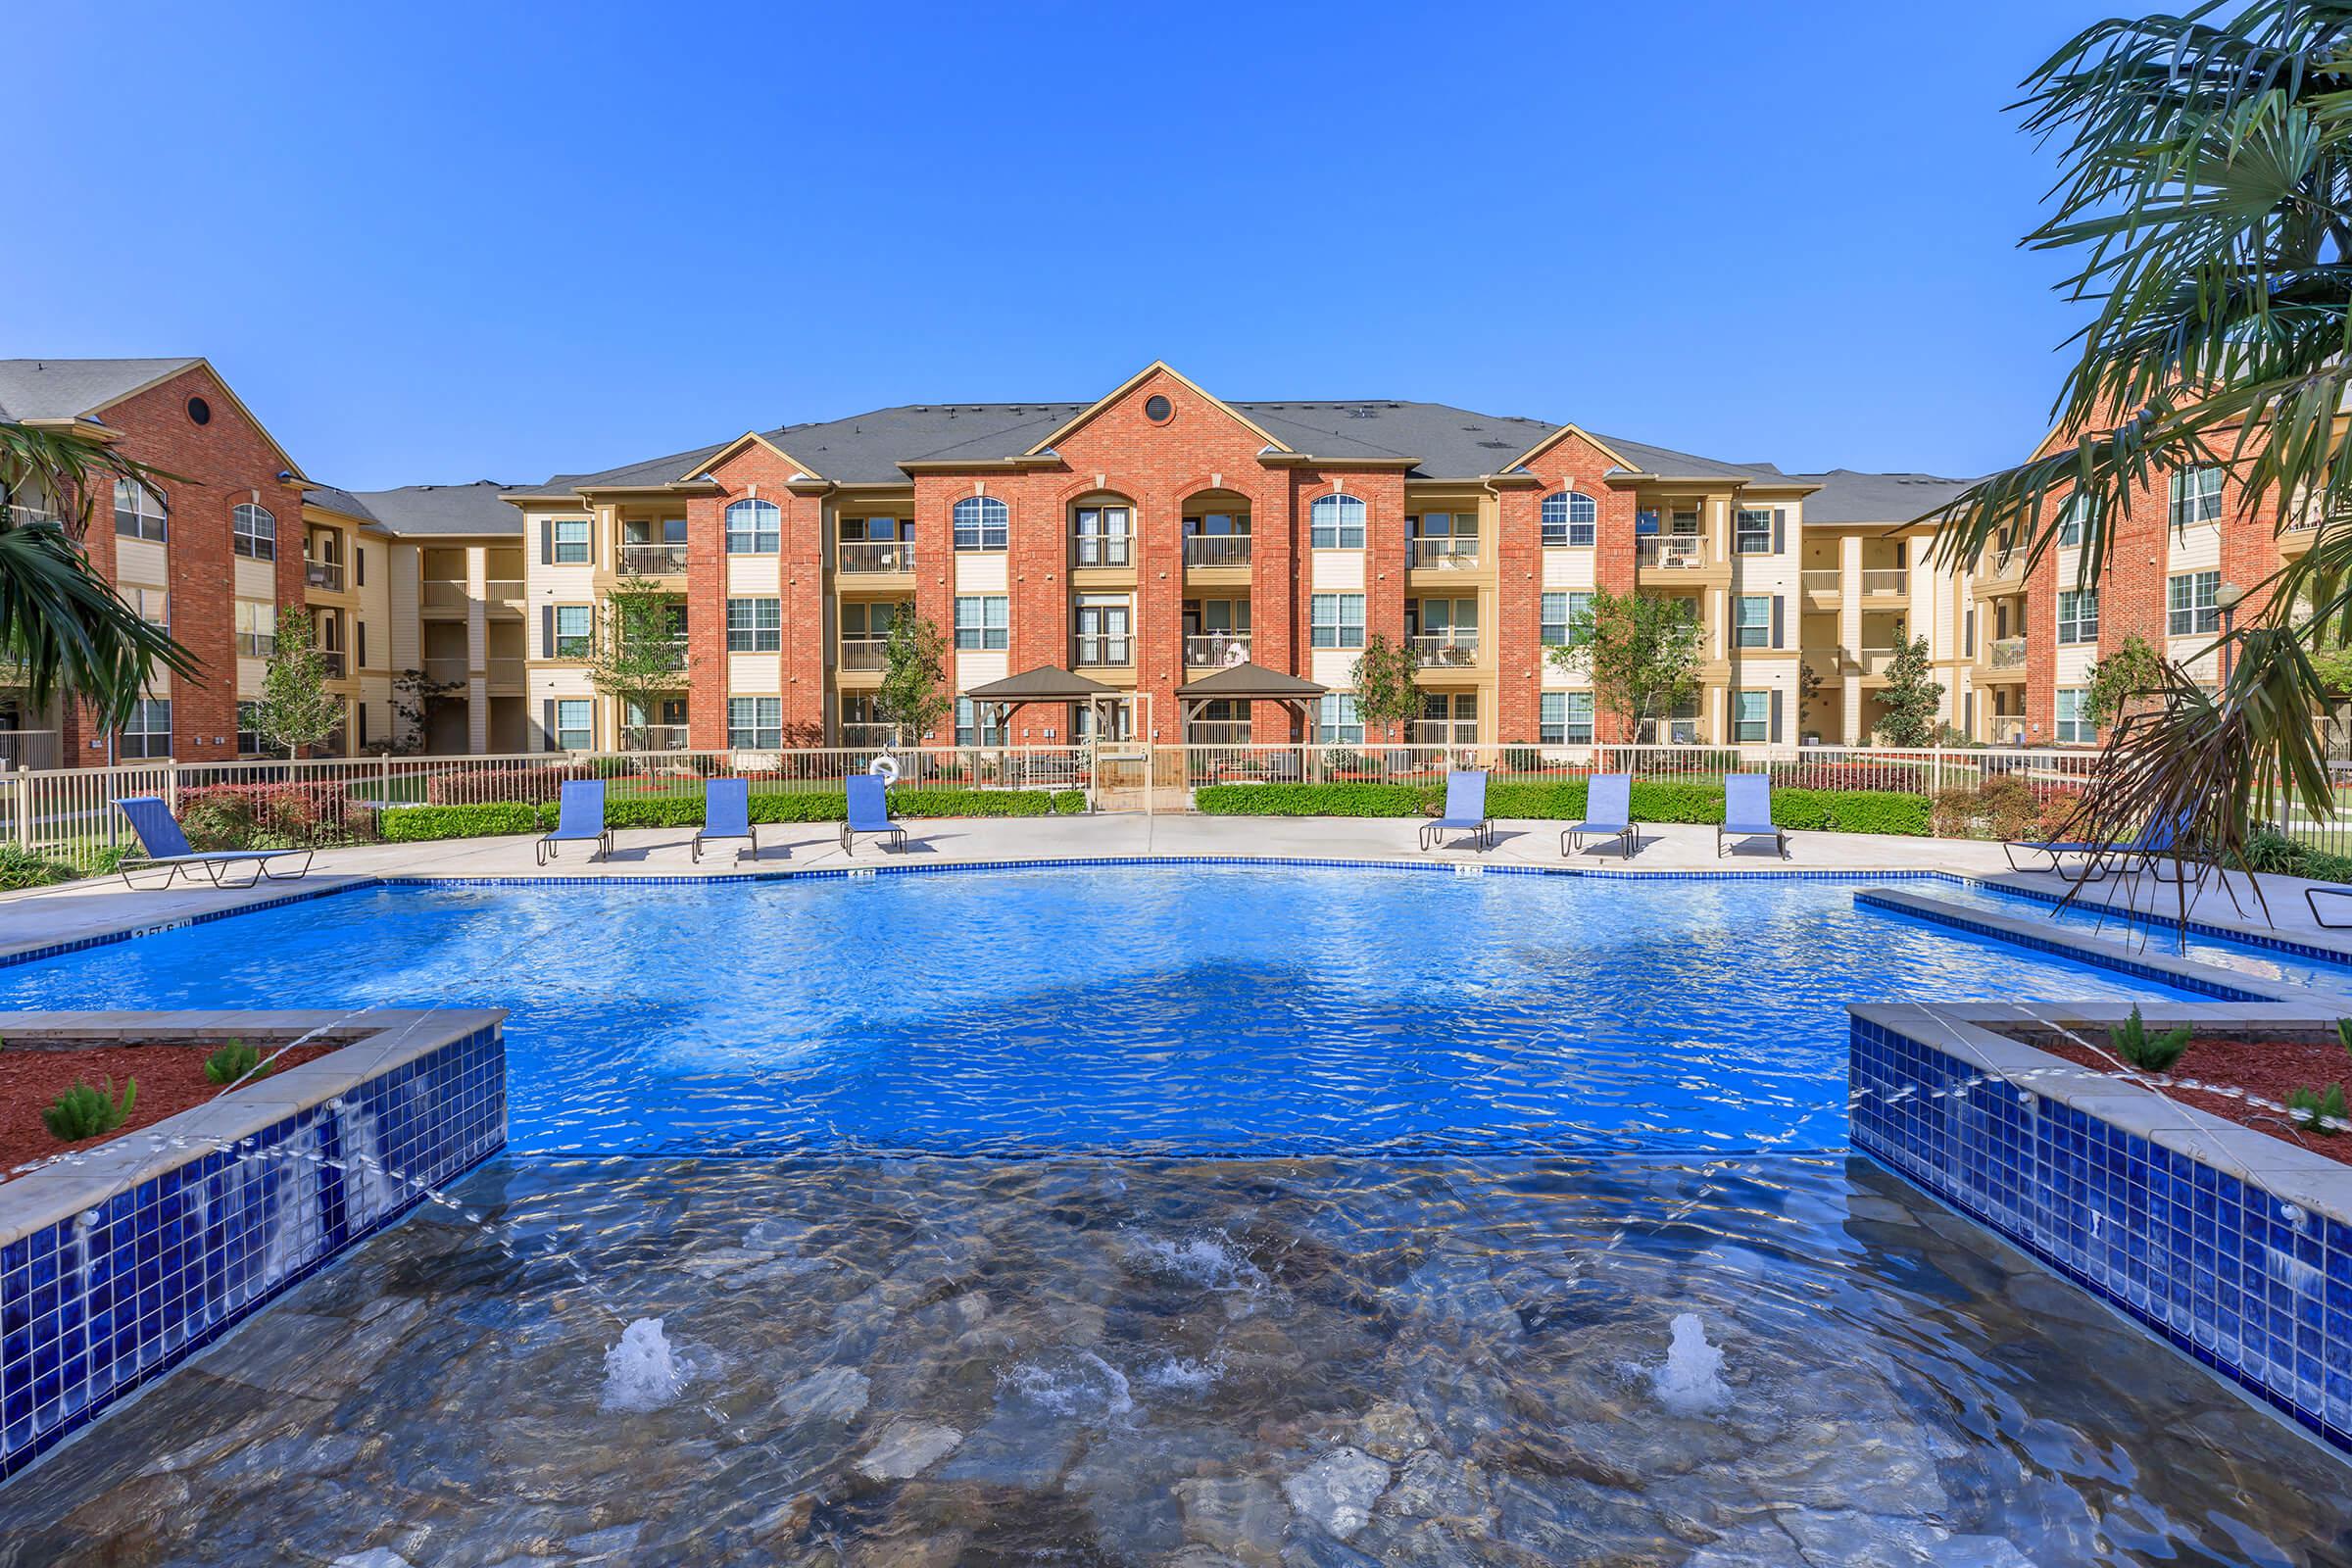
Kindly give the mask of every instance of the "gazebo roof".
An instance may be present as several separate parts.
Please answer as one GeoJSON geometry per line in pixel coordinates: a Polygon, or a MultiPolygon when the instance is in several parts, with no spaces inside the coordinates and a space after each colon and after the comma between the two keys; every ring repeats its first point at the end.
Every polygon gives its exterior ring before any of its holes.
{"type": "Polygon", "coordinates": [[[1177,693],[1180,700],[1256,700],[1300,701],[1324,696],[1329,688],[1317,683],[1247,661],[1184,684],[1177,693]]]}
{"type": "Polygon", "coordinates": [[[1044,665],[964,691],[963,697],[976,702],[1003,703],[1084,701],[1119,694],[1115,689],[1054,665],[1044,665]]]}

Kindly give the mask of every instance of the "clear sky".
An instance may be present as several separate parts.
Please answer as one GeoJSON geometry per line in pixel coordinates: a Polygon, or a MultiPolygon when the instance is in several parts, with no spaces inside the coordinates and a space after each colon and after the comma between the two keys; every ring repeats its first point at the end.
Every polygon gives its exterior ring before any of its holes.
{"type": "Polygon", "coordinates": [[[0,242],[0,357],[209,355],[314,477],[357,488],[486,477],[520,483],[899,402],[1092,399],[1156,357],[1229,398],[1415,398],[1559,421],[1734,461],[1972,473],[2020,458],[2045,427],[2063,340],[2082,312],[2049,292],[2062,261],[2020,250],[2053,171],[2005,111],[2019,79],[2076,27],[2112,8],[2061,0],[1992,0],[1967,8],[1842,4],[1054,5],[237,5],[63,2],[11,8],[0,141],[12,149],[6,240],[0,242]]]}

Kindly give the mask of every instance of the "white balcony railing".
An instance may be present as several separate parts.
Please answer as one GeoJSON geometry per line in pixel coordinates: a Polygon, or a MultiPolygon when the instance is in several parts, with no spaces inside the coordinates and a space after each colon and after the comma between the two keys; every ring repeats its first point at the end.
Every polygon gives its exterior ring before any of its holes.
{"type": "Polygon", "coordinates": [[[46,770],[60,767],[62,753],[59,733],[53,730],[0,730],[0,769],[14,770],[21,769],[46,770]]]}
{"type": "Polygon", "coordinates": [[[1418,745],[1456,746],[1472,746],[1477,743],[1476,720],[1415,720],[1410,727],[1411,742],[1418,745]]]}
{"type": "Polygon", "coordinates": [[[1698,568],[1704,564],[1704,541],[1696,536],[1666,536],[1638,539],[1637,544],[1637,566],[1641,569],[1670,570],[1698,568]]]}
{"type": "Polygon", "coordinates": [[[682,544],[649,544],[627,543],[619,546],[619,565],[623,572],[639,575],[667,576],[683,574],[687,568],[687,547],[682,544]]]}
{"type": "Polygon", "coordinates": [[[681,724],[624,724],[620,732],[627,749],[656,752],[684,751],[688,746],[688,726],[681,724]]]}
{"type": "Polygon", "coordinates": [[[1991,640],[1988,646],[1988,663],[1992,669],[2001,670],[2025,667],[2028,657],[2028,643],[2024,635],[1991,640]]]}
{"type": "Polygon", "coordinates": [[[1422,666],[1467,666],[1477,662],[1478,640],[1476,631],[1456,631],[1415,634],[1409,640],[1417,662],[1422,666]]]}
{"type": "Polygon", "coordinates": [[[341,592],[345,585],[345,573],[343,564],[335,562],[309,560],[305,564],[305,577],[307,586],[324,591],[341,592]]]}
{"type": "Polygon", "coordinates": [[[1075,666],[1125,666],[1134,663],[1132,638],[1124,634],[1111,635],[1080,635],[1075,640],[1075,666]]]}
{"type": "Polygon", "coordinates": [[[1126,535],[1079,534],[1073,536],[1073,564],[1084,567],[1103,566],[1116,567],[1130,565],[1132,558],[1132,538],[1126,535]]]}
{"type": "Polygon", "coordinates": [[[841,640],[838,658],[838,667],[843,670],[865,671],[877,671],[886,668],[887,637],[845,637],[841,640]]]}
{"type": "Polygon", "coordinates": [[[1413,568],[1453,569],[1467,569],[1477,566],[1479,560],[1479,540],[1475,537],[1430,537],[1411,539],[1409,564],[1413,568]]]}
{"type": "Polygon", "coordinates": [[[1809,594],[1838,594],[1841,588],[1841,574],[1838,568],[1806,568],[1801,571],[1801,584],[1803,591],[1809,594]]]}
{"type": "Polygon", "coordinates": [[[1225,667],[1247,662],[1250,656],[1250,639],[1248,633],[1215,632],[1186,636],[1184,650],[1185,665],[1195,668],[1225,667]]]}
{"type": "Polygon", "coordinates": [[[914,570],[914,544],[910,541],[842,541],[838,547],[838,571],[848,575],[907,573],[914,570]]]}
{"type": "Polygon", "coordinates": [[[852,748],[886,747],[896,744],[897,726],[885,723],[844,722],[839,725],[839,739],[842,746],[852,748]]]}
{"type": "Polygon", "coordinates": [[[1228,721],[1196,720],[1187,727],[1187,744],[1199,746],[1245,746],[1250,744],[1251,724],[1250,720],[1228,721]]]}
{"type": "Polygon", "coordinates": [[[1186,537],[1183,543],[1184,564],[1192,567],[1246,566],[1251,563],[1251,535],[1195,535],[1186,537]]]}
{"type": "Polygon", "coordinates": [[[1909,590],[1909,574],[1907,570],[1899,568],[1867,568],[1861,571],[1861,592],[1867,596],[1906,595],[1909,590]]]}

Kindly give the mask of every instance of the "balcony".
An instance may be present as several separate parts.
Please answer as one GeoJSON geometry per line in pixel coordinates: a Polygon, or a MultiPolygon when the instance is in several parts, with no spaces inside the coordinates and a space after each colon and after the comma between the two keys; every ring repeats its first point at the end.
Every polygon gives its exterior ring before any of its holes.
{"type": "Polygon", "coordinates": [[[915,568],[915,551],[911,541],[843,541],[838,545],[837,569],[843,575],[863,575],[911,573],[915,568]]]}
{"type": "Polygon", "coordinates": [[[1251,562],[1251,535],[1190,535],[1183,540],[1183,558],[1186,567],[1248,567],[1251,562]]]}
{"type": "Polygon", "coordinates": [[[1880,676],[1885,674],[1898,653],[1897,649],[1890,647],[1866,647],[1857,652],[1840,649],[1843,659],[1864,676],[1880,676]]]}
{"type": "Polygon", "coordinates": [[[897,727],[886,723],[856,722],[844,721],[839,726],[839,745],[849,748],[875,748],[888,747],[895,744],[897,727]]]}
{"type": "Polygon", "coordinates": [[[1187,668],[1217,668],[1240,664],[1250,658],[1250,639],[1248,633],[1218,632],[1187,636],[1184,641],[1184,662],[1187,668]]]}
{"type": "Polygon", "coordinates": [[[62,751],[59,733],[53,730],[0,730],[0,769],[15,770],[20,769],[42,770],[61,767],[62,751]]]}
{"type": "Polygon", "coordinates": [[[1102,666],[1123,667],[1133,664],[1132,638],[1126,634],[1113,635],[1080,635],[1075,640],[1075,659],[1073,667],[1102,666]]]}
{"type": "Polygon", "coordinates": [[[624,543],[619,548],[619,570],[625,574],[648,576],[674,576],[684,574],[687,568],[687,546],[679,544],[624,543]]]}
{"type": "Polygon", "coordinates": [[[1909,591],[1909,573],[1905,568],[1866,568],[1861,571],[1861,592],[1866,596],[1890,596],[1907,595],[1909,591]]]}
{"type": "Polygon", "coordinates": [[[846,671],[880,671],[886,667],[887,637],[844,637],[840,643],[837,667],[846,671]]]}
{"type": "Polygon", "coordinates": [[[524,583],[521,579],[508,578],[487,579],[484,585],[484,598],[488,609],[495,612],[519,614],[523,612],[525,598],[524,583]]]}
{"type": "Polygon", "coordinates": [[[348,657],[343,650],[321,649],[318,653],[325,677],[331,679],[344,679],[348,672],[348,657]]]}
{"type": "Polygon", "coordinates": [[[1994,670],[2021,670],[2026,667],[2028,657],[2028,642],[2024,635],[1994,639],[1988,643],[1988,667],[1994,670]]]}
{"type": "Polygon", "coordinates": [[[1473,746],[1477,744],[1476,720],[1413,720],[1409,730],[1411,744],[1429,746],[1473,746]]]}
{"type": "Polygon", "coordinates": [[[233,635],[237,656],[251,658],[268,658],[273,655],[275,648],[275,637],[270,633],[240,632],[233,635]]]}
{"type": "Polygon", "coordinates": [[[305,579],[308,587],[330,592],[343,592],[345,585],[345,571],[342,563],[317,560],[305,560],[305,579]]]}
{"type": "Polygon", "coordinates": [[[1637,539],[1637,568],[1646,570],[1696,570],[1705,565],[1704,540],[1697,536],[1653,537],[1637,539]]]}
{"type": "Polygon", "coordinates": [[[465,655],[426,656],[422,661],[422,668],[428,680],[440,685],[465,685],[469,675],[469,658],[465,655]]]}
{"type": "Polygon", "coordinates": [[[1080,567],[1126,567],[1132,564],[1132,538],[1125,535],[1080,534],[1073,536],[1073,565],[1080,567]]]}
{"type": "Polygon", "coordinates": [[[1800,571],[1801,589],[1808,595],[1837,596],[1841,592],[1841,574],[1839,568],[1807,568],[1800,571]]]}
{"type": "Polygon", "coordinates": [[[683,724],[623,724],[621,735],[624,751],[664,752],[683,751],[689,746],[688,727],[683,724]]]}
{"type": "Polygon", "coordinates": [[[427,612],[465,612],[470,601],[466,582],[461,579],[425,579],[421,584],[421,607],[427,612]]]}
{"type": "Polygon", "coordinates": [[[524,683],[526,661],[519,656],[492,656],[485,660],[485,671],[487,684],[494,687],[519,687],[524,683]]]}
{"type": "Polygon", "coordinates": [[[1479,638],[1474,630],[1415,634],[1408,639],[1417,663],[1424,667],[1465,667],[1476,663],[1479,638]]]}
{"type": "Polygon", "coordinates": [[[1425,537],[1408,540],[1409,566],[1414,569],[1471,569],[1479,564],[1479,540],[1475,537],[1425,537]]]}
{"type": "MultiPolygon", "coordinates": [[[[648,659],[649,667],[669,670],[683,670],[686,664],[687,645],[685,639],[681,637],[654,644],[648,659]]],[[[639,651],[638,647],[626,650],[632,659],[639,651]]]]}

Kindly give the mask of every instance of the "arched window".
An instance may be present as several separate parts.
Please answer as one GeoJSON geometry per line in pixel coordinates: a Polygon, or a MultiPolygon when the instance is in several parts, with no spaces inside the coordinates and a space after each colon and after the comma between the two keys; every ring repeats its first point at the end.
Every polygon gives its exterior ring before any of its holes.
{"type": "Polygon", "coordinates": [[[1316,499],[1310,506],[1310,547],[1317,549],[1362,549],[1365,543],[1365,503],[1359,498],[1341,493],[1316,499]]]}
{"type": "Polygon", "coordinates": [[[727,554],[777,554],[780,549],[780,511],[773,503],[759,499],[745,499],[730,504],[724,511],[725,549],[727,554]]]}
{"type": "Polygon", "coordinates": [[[235,554],[262,561],[275,561],[275,519],[270,511],[249,503],[235,505],[232,514],[232,548],[235,554]]]}
{"type": "Polygon", "coordinates": [[[972,496],[956,501],[952,512],[954,548],[958,551],[1001,551],[1007,548],[1008,509],[1003,501],[993,497],[972,496]]]}
{"type": "Polygon", "coordinates": [[[1595,543],[1596,521],[1596,505],[1593,499],[1579,492],[1561,491],[1545,496],[1541,503],[1542,545],[1589,547],[1595,543]]]}

